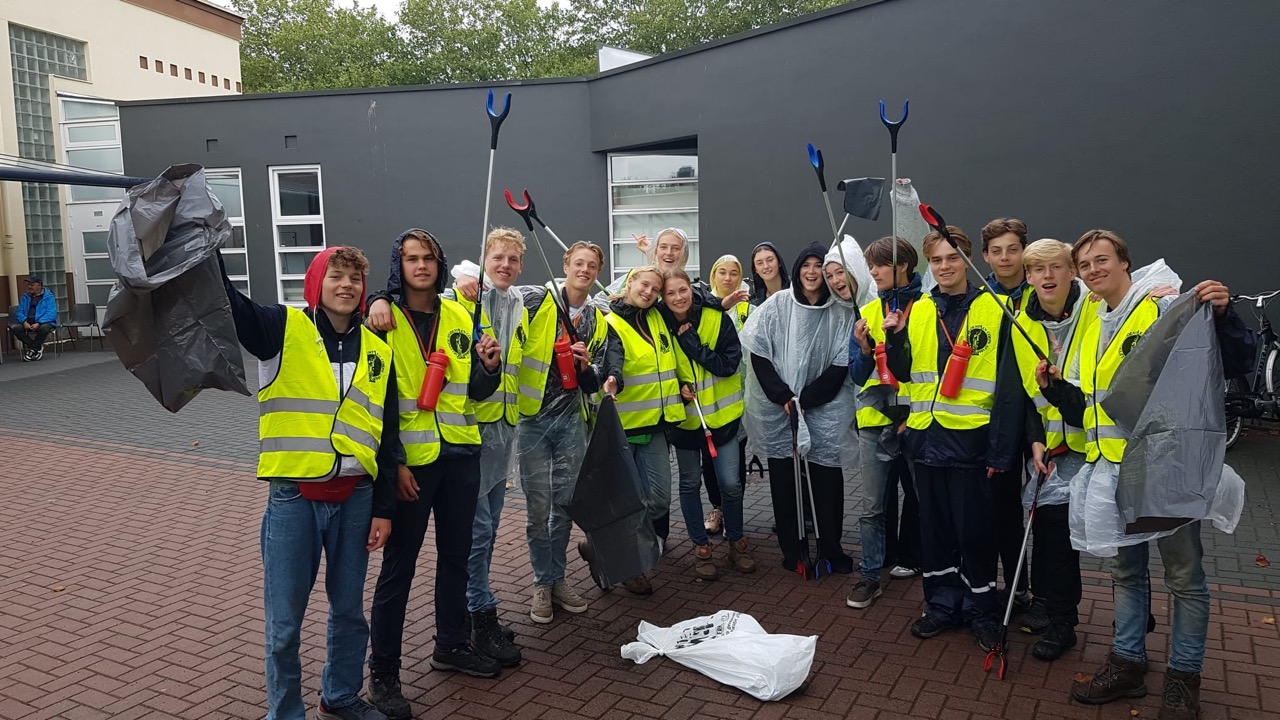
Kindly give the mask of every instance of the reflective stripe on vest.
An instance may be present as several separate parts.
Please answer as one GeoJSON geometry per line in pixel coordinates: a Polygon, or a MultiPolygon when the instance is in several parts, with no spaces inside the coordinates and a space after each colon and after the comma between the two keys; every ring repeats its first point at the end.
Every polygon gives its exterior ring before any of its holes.
{"type": "MultiPolygon", "coordinates": [[[[489,423],[504,420],[514,427],[519,417],[519,373],[528,330],[528,311],[521,305],[518,322],[510,329],[510,336],[504,341],[495,337],[487,310],[481,309],[481,324],[486,327],[484,333],[499,341],[503,361],[499,386],[490,396],[480,401],[473,401],[475,419],[481,423],[489,423]]],[[[459,294],[457,302],[474,318],[475,304],[459,294]]]]}
{"type": "MultiPolygon", "coordinates": [[[[1050,450],[1056,449],[1065,442],[1070,449],[1081,453],[1085,453],[1086,441],[1084,430],[1066,423],[1059,410],[1045,399],[1035,377],[1040,360],[1022,333],[1014,332],[1011,336],[1024,390],[1041,416],[1046,435],[1046,447],[1050,450]]],[[[1091,324],[1098,322],[1097,312],[1098,302],[1088,299],[1087,295],[1081,302],[1064,347],[1060,338],[1056,347],[1051,344],[1050,331],[1041,322],[1033,320],[1024,312],[1017,316],[1018,323],[1035,339],[1036,346],[1058,367],[1065,373],[1071,368],[1078,353],[1085,332],[1091,324]]]]}
{"type": "Polygon", "coordinates": [[[606,321],[619,337],[624,351],[623,376],[623,388],[616,398],[616,405],[624,429],[636,429],[656,426],[663,422],[680,423],[686,419],[685,409],[680,397],[674,341],[655,309],[646,313],[646,326],[654,342],[650,343],[635,330],[628,321],[613,312],[605,316],[606,321]]]}
{"type": "Polygon", "coordinates": [[[340,391],[325,346],[313,320],[297,309],[287,308],[285,332],[277,376],[258,392],[260,453],[258,467],[258,477],[300,480],[319,480],[329,478],[338,467],[340,454],[356,458],[365,472],[377,478],[377,451],[382,430],[384,410],[380,400],[386,396],[392,349],[364,326],[360,327],[360,354],[349,388],[339,401],[340,391]]]}
{"type": "Polygon", "coordinates": [[[405,450],[407,466],[422,466],[434,462],[439,454],[441,441],[456,445],[479,445],[480,438],[474,415],[469,412],[467,391],[470,378],[472,331],[471,317],[459,303],[440,297],[440,320],[437,327],[434,348],[446,353],[449,359],[444,383],[434,411],[420,411],[417,406],[417,400],[425,378],[426,364],[411,321],[399,306],[392,306],[397,328],[388,333],[388,340],[400,361],[396,364],[400,440],[405,450]]]}
{"type": "MultiPolygon", "coordinates": [[[[728,377],[715,376],[698,363],[690,360],[677,343],[676,348],[678,367],[683,375],[693,378],[693,389],[699,403],[708,428],[720,428],[742,417],[744,408],[742,376],[736,372],[728,377]]],[[[715,351],[717,346],[725,313],[713,310],[701,309],[697,332],[701,344],[715,351]]],[[[685,407],[686,419],[678,427],[688,430],[700,429],[701,425],[696,407],[685,407]]]]}
{"type": "MultiPolygon", "coordinates": [[[[878,368],[873,370],[857,395],[857,407],[856,416],[858,428],[870,428],[888,426],[891,421],[887,414],[889,408],[896,406],[909,406],[911,401],[911,392],[907,382],[899,379],[897,394],[881,384],[878,375],[878,368]]],[[[867,320],[868,341],[873,347],[878,343],[884,341],[884,308],[883,301],[878,298],[864,305],[860,311],[863,319],[867,320]]],[[[916,312],[916,305],[912,305],[913,311],[908,319],[908,325],[929,324],[934,315],[931,303],[927,312],[916,312]]]]}
{"type": "MultiPolygon", "coordinates": [[[[521,366],[518,372],[519,413],[528,417],[536,416],[542,408],[549,375],[553,364],[554,342],[562,331],[555,303],[548,288],[542,302],[528,324],[528,334],[521,360],[521,366]]],[[[603,313],[597,308],[589,305],[583,309],[583,313],[592,313],[591,337],[581,339],[585,342],[589,358],[596,358],[604,346],[608,330],[603,313]]]]}
{"type": "Polygon", "coordinates": [[[1087,330],[1080,347],[1080,383],[1087,400],[1084,414],[1086,449],[1086,461],[1095,462],[1102,456],[1114,463],[1121,463],[1127,443],[1127,438],[1101,406],[1101,402],[1109,393],[1111,382],[1124,359],[1133,349],[1149,327],[1159,318],[1159,305],[1155,299],[1147,298],[1138,303],[1123,322],[1106,347],[1101,347],[1101,321],[1094,323],[1087,330]]]}
{"type": "Polygon", "coordinates": [[[942,369],[937,368],[940,328],[935,306],[931,301],[926,305],[922,296],[912,314],[928,311],[930,318],[928,325],[912,323],[909,329],[912,357],[911,412],[907,424],[911,429],[924,430],[935,420],[945,429],[958,430],[978,429],[987,425],[994,402],[1000,326],[1005,316],[999,304],[1005,300],[983,290],[973,299],[961,329],[973,350],[960,391],[955,399],[941,396],[942,369]]]}

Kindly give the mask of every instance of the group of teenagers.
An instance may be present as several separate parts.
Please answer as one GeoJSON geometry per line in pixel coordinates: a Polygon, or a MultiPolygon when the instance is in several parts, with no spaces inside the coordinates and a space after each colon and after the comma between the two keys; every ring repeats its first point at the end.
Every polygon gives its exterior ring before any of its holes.
{"type": "MultiPolygon", "coordinates": [[[[596,244],[576,242],[563,254],[563,278],[543,286],[517,285],[527,248],[520,232],[498,227],[487,235],[480,264],[449,265],[439,240],[423,229],[406,230],[393,245],[386,289],[370,293],[366,256],[356,247],[331,247],[317,254],[304,276],[304,309],[256,304],[223,278],[240,342],[260,363],[259,477],[271,483],[261,531],[269,720],[304,719],[299,642],[307,603],[323,557],[330,612],[318,717],[324,720],[412,718],[400,676],[408,600],[428,524],[434,517],[435,547],[433,668],[489,678],[522,661],[513,631],[500,623],[489,576],[506,490],[518,481],[526,500],[526,535],[533,576],[529,614],[534,623],[551,623],[555,612],[582,613],[589,604],[566,579],[571,499],[588,443],[595,404],[612,396],[641,480],[647,519],[664,552],[668,548],[674,446],[681,512],[692,547],[692,580],[757,570],[742,524],[747,457],[764,458],[783,568],[804,568],[814,534],[818,572],[857,575],[846,605],[870,608],[890,578],[922,577],[926,608],[909,630],[919,639],[966,627],[986,651],[1000,640],[999,568],[1042,660],[1053,660],[1075,644],[1081,589],[1079,559],[1069,534],[1069,479],[1099,459],[1119,463],[1126,440],[1099,404],[1124,356],[1177,293],[1131,265],[1127,244],[1113,231],[1090,230],[1072,245],[1048,238],[1028,244],[1025,223],[1000,218],[983,227],[981,251],[993,271],[980,285],[970,281],[965,258],[974,248],[959,227],[923,238],[930,288],[917,270],[919,251],[903,238],[810,244],[788,266],[772,242],[755,246],[746,267],[731,254],[717,259],[705,283],[688,276],[689,239],[679,228],[636,239],[649,262],[595,293],[605,256],[596,244]],[[846,480],[861,480],[859,565],[841,547],[846,480]],[[1030,575],[1015,572],[1023,539],[1023,510],[1039,484],[1030,575]],[[367,621],[363,597],[369,554],[384,551],[367,621]],[[1027,333],[1014,332],[1003,304],[1027,333]],[[713,507],[704,515],[704,483],[713,507]]],[[[1157,540],[1175,605],[1161,719],[1199,718],[1199,681],[1210,612],[1198,521],[1157,540]]],[[[1074,699],[1093,705],[1144,694],[1150,597],[1147,542],[1120,548],[1112,563],[1116,611],[1113,651],[1097,674],[1072,688],[1074,699]]],[[[1193,290],[1214,309],[1225,371],[1233,375],[1252,358],[1252,336],[1231,309],[1227,287],[1207,280],[1193,290]]],[[[654,592],[643,574],[621,584],[637,596],[654,592]]],[[[592,544],[580,541],[577,553],[592,562],[592,544]]]]}

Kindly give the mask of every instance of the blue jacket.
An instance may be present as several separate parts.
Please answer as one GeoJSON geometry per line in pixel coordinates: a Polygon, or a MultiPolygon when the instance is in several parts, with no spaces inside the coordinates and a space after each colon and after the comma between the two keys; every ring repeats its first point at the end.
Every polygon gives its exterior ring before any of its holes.
{"type": "Polygon", "coordinates": [[[57,307],[56,300],[51,292],[46,289],[42,289],[42,293],[36,300],[34,313],[31,308],[33,296],[28,293],[23,293],[20,297],[17,314],[13,321],[20,323],[29,321],[34,314],[34,322],[57,326],[57,307]]]}

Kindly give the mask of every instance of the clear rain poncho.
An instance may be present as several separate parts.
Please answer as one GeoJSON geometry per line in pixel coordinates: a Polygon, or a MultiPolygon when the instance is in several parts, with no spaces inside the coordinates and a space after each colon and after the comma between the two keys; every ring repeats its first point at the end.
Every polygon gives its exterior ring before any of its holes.
{"type": "MultiPolygon", "coordinates": [[[[853,236],[846,234],[838,247],[834,245],[823,261],[824,267],[833,262],[844,264],[847,271],[853,277],[856,287],[851,300],[843,300],[832,287],[833,298],[838,306],[848,308],[854,322],[859,316],[858,309],[873,301],[876,297],[876,286],[871,276],[861,247],[853,236]]],[[[848,420],[845,436],[841,443],[841,465],[846,482],[852,481],[861,476],[860,449],[855,418],[852,414],[848,420]]],[[[847,376],[839,397],[851,392],[856,400],[859,389],[847,376]]],[[[852,321],[849,326],[851,333],[852,321]]]]}
{"type": "MultiPolygon", "coordinates": [[[[777,292],[756,308],[748,318],[740,337],[744,351],[769,360],[795,396],[829,366],[848,364],[848,340],[854,320],[851,303],[837,303],[835,293],[821,306],[801,305],[792,291],[777,292]]],[[[847,381],[833,401],[803,413],[800,425],[801,453],[808,461],[831,467],[844,467],[843,447],[848,444],[848,433],[855,414],[855,391],[847,381]]],[[[787,430],[791,423],[782,406],[770,401],[753,374],[749,374],[746,387],[746,411],[743,418],[752,451],[764,457],[785,458],[792,456],[792,436],[787,430]]]]}

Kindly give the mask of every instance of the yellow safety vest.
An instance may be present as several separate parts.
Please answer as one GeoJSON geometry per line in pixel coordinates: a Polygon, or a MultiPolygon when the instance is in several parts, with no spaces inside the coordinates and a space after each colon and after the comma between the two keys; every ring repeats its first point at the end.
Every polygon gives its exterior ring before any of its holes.
{"type": "Polygon", "coordinates": [[[748,301],[743,301],[735,305],[732,311],[735,329],[741,330],[750,314],[752,307],[748,301]]]}
{"type": "Polygon", "coordinates": [[[361,359],[357,363],[349,388],[342,394],[322,339],[313,320],[301,311],[291,307],[286,310],[285,335],[275,379],[258,391],[260,453],[257,473],[260,478],[279,478],[300,481],[328,479],[338,467],[340,454],[357,458],[367,474],[377,478],[377,452],[383,427],[383,401],[386,395],[392,356],[392,349],[368,329],[360,327],[361,359]]]}
{"type": "Polygon", "coordinates": [[[646,322],[652,342],[644,338],[623,318],[614,313],[606,314],[606,322],[612,327],[622,343],[624,353],[623,376],[623,389],[616,398],[616,405],[623,427],[628,430],[656,426],[662,422],[679,423],[686,419],[685,409],[680,395],[675,344],[656,310],[651,309],[647,314],[646,322]]]}
{"type": "MultiPolygon", "coordinates": [[[[744,410],[744,400],[742,376],[736,372],[728,377],[718,377],[696,362],[690,360],[676,342],[678,375],[692,378],[693,387],[708,428],[720,428],[742,417],[744,410]]],[[[702,309],[696,334],[703,344],[715,351],[725,313],[714,310],[702,309]]],[[[695,430],[702,427],[695,407],[686,407],[686,420],[678,426],[686,430],[695,430]]]]}
{"type": "MultiPolygon", "coordinates": [[[[1045,399],[1036,380],[1036,369],[1041,361],[1021,333],[1013,332],[1012,338],[1024,389],[1041,416],[1045,428],[1047,449],[1054,450],[1065,442],[1071,450],[1081,453],[1085,453],[1086,439],[1084,430],[1066,423],[1059,410],[1045,399]]],[[[1072,359],[1077,356],[1083,337],[1090,326],[1099,321],[1097,314],[1098,302],[1087,298],[1081,304],[1066,348],[1060,348],[1054,362],[1064,373],[1072,366],[1072,359]]],[[[1042,352],[1051,357],[1049,331],[1043,324],[1032,319],[1024,312],[1017,316],[1018,323],[1035,339],[1035,344],[1042,352]]]]}
{"type": "Polygon", "coordinates": [[[469,402],[467,392],[470,379],[472,339],[472,319],[464,308],[454,301],[439,297],[439,313],[433,349],[424,337],[422,344],[429,350],[445,351],[449,359],[444,383],[434,411],[421,411],[416,404],[425,378],[427,361],[412,321],[399,306],[392,305],[396,326],[388,335],[388,340],[400,361],[396,363],[399,419],[399,437],[406,453],[406,465],[423,466],[434,462],[439,456],[441,440],[454,445],[480,445],[480,437],[476,419],[469,402]]]}
{"type": "MultiPolygon", "coordinates": [[[[511,330],[511,336],[502,351],[501,381],[497,390],[486,399],[473,402],[476,419],[481,423],[490,423],[504,420],[510,425],[514,426],[519,418],[519,373],[528,332],[528,314],[526,309],[521,305],[519,321],[511,330]]],[[[492,329],[492,324],[486,310],[481,310],[481,322],[486,328],[484,333],[497,339],[492,329]]],[[[457,301],[474,318],[475,303],[460,295],[457,301]]]]}
{"type": "MultiPolygon", "coordinates": [[[[520,413],[527,417],[535,416],[542,408],[545,390],[553,359],[554,343],[564,332],[550,289],[548,289],[545,298],[529,323],[528,337],[523,349],[518,377],[520,413]]],[[[589,357],[596,357],[605,344],[608,329],[602,311],[592,306],[586,306],[582,312],[594,313],[594,322],[591,338],[579,338],[585,342],[589,357]]]]}
{"type": "MultiPolygon", "coordinates": [[[[1000,304],[1005,300],[983,290],[971,304],[960,330],[972,349],[963,383],[957,398],[941,397],[940,390],[943,373],[938,370],[938,324],[942,321],[937,317],[936,306],[931,302],[926,308],[932,311],[931,323],[909,327],[912,357],[911,378],[911,410],[907,424],[910,429],[923,430],[936,420],[945,429],[960,430],[978,429],[987,425],[994,402],[1000,325],[1004,317],[1000,304]]],[[[918,300],[913,314],[926,310],[918,300]]]]}
{"type": "Polygon", "coordinates": [[[1121,462],[1128,440],[1101,406],[1109,391],[1113,379],[1122,362],[1159,315],[1159,304],[1154,298],[1146,298],[1136,305],[1105,348],[1100,347],[1102,324],[1100,320],[1089,327],[1081,343],[1080,351],[1080,383],[1087,400],[1084,416],[1086,439],[1086,460],[1095,463],[1101,455],[1115,464],[1121,462]]]}
{"type": "MultiPolygon", "coordinates": [[[[897,393],[881,387],[877,371],[873,371],[858,393],[856,419],[858,428],[871,428],[887,426],[892,422],[885,412],[892,406],[909,407],[911,400],[909,383],[899,378],[897,393]]],[[[884,302],[878,298],[861,307],[861,317],[867,321],[869,342],[872,346],[885,341],[883,326],[884,316],[884,302]]],[[[909,305],[910,313],[908,318],[909,336],[912,328],[916,328],[916,332],[924,332],[924,326],[935,322],[936,313],[931,301],[923,297],[909,305]],[[921,301],[925,300],[929,304],[926,309],[921,301]]]]}

